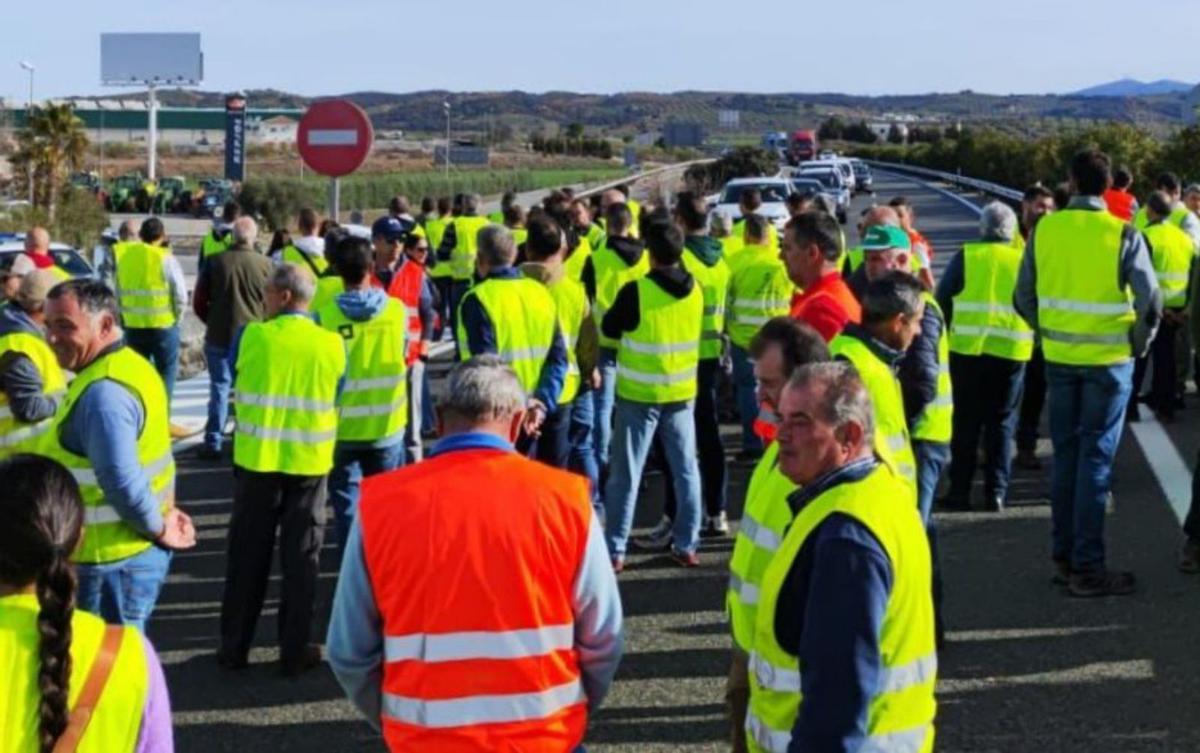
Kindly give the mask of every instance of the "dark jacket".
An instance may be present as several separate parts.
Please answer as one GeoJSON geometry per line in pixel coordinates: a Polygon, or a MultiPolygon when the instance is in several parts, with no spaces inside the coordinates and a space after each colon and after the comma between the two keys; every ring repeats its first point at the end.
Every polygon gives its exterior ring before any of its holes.
{"type": "MultiPolygon", "coordinates": [[[[628,267],[637,264],[645,250],[644,242],[640,239],[624,237],[607,237],[605,247],[615,253],[628,267]]],[[[596,293],[596,282],[594,265],[591,256],[586,261],[580,277],[587,293],[589,300],[594,302],[596,293]]]]}
{"type": "Polygon", "coordinates": [[[207,324],[206,344],[227,349],[232,342],[234,333],[239,331],[249,322],[261,320],[264,314],[265,287],[272,270],[272,264],[268,258],[243,243],[212,257],[198,277],[194,299],[194,310],[198,317],[207,324]]]}
{"type": "MultiPolygon", "coordinates": [[[[42,376],[31,359],[20,353],[10,351],[0,357],[0,389],[7,396],[10,410],[16,420],[26,423],[36,423],[52,416],[57,408],[57,401],[43,393],[44,383],[42,376]]],[[[15,302],[0,307],[0,336],[18,333],[24,333],[44,337],[41,329],[15,302]]]]}
{"type": "Polygon", "coordinates": [[[915,421],[931,402],[936,399],[939,373],[938,344],[945,326],[941,317],[933,305],[926,303],[921,324],[921,333],[915,337],[911,345],[899,362],[898,377],[900,382],[906,418],[910,431],[914,426],[915,421]]]}
{"type": "MultiPolygon", "coordinates": [[[[637,281],[633,281],[622,287],[618,293],[611,308],[606,312],[601,323],[601,331],[604,336],[616,340],[621,339],[623,333],[635,330],[640,324],[640,300],[637,281]]],[[[689,294],[695,285],[694,277],[680,266],[651,270],[646,277],[672,296],[678,299],[683,298],[689,294]]]]}

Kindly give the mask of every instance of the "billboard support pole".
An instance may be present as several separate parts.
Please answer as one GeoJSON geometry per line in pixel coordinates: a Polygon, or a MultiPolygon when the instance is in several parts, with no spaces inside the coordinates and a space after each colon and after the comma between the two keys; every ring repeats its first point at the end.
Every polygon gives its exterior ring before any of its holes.
{"type": "Polygon", "coordinates": [[[148,179],[152,181],[156,180],[157,134],[157,98],[155,82],[148,82],[148,179]]]}

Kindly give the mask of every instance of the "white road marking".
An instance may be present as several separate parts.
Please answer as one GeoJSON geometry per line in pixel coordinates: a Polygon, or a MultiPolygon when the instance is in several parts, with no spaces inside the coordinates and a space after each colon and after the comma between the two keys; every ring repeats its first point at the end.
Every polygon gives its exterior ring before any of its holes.
{"type": "Polygon", "coordinates": [[[1153,419],[1148,419],[1131,423],[1129,427],[1141,447],[1146,460],[1165,496],[1168,503],[1182,525],[1190,504],[1192,473],[1172,440],[1159,422],[1153,419]]]}

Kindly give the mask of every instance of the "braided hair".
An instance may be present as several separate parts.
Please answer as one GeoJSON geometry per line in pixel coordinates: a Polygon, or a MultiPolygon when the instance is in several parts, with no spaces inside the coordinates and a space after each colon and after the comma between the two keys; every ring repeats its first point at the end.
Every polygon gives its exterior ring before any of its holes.
{"type": "Polygon", "coordinates": [[[67,704],[71,666],[72,617],[75,606],[76,576],[69,559],[82,535],[83,512],[81,496],[74,478],[56,461],[32,455],[17,455],[0,463],[0,516],[0,585],[21,589],[33,586],[38,600],[39,667],[38,680],[40,699],[38,710],[40,752],[50,753],[68,724],[67,704]]]}

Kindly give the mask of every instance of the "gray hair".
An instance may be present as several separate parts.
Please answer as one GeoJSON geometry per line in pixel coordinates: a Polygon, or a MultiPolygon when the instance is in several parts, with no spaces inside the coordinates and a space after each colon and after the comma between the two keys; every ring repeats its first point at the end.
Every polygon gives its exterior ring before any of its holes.
{"type": "Polygon", "coordinates": [[[479,194],[470,194],[465,196],[463,206],[465,212],[469,215],[477,213],[483,200],[479,194]]]}
{"type": "Polygon", "coordinates": [[[980,217],[980,232],[983,240],[989,241],[1011,242],[1017,231],[1017,218],[1014,211],[1004,203],[997,201],[992,201],[983,207],[980,217]]]}
{"type": "Polygon", "coordinates": [[[444,416],[454,416],[473,425],[477,425],[491,421],[506,420],[524,409],[526,397],[514,370],[493,353],[473,357],[454,366],[449,373],[438,406],[444,416]]]}
{"type": "Polygon", "coordinates": [[[291,263],[284,263],[274,268],[268,280],[268,284],[277,291],[287,291],[291,293],[294,303],[307,303],[311,301],[315,293],[315,282],[308,270],[291,263]]]}
{"type": "Polygon", "coordinates": [[[481,258],[492,268],[511,266],[517,257],[517,247],[511,232],[503,226],[494,224],[488,224],[479,230],[477,236],[477,255],[481,258]]]}
{"type": "Polygon", "coordinates": [[[848,423],[856,423],[863,429],[863,447],[873,447],[875,429],[872,404],[869,393],[855,367],[847,361],[828,361],[803,364],[794,371],[787,384],[790,389],[802,389],[815,388],[821,390],[823,397],[818,402],[821,412],[820,419],[833,426],[838,434],[848,423]]]}
{"type": "Polygon", "coordinates": [[[257,240],[258,234],[258,225],[252,217],[242,216],[233,222],[231,231],[235,243],[252,247],[257,240]]]}

